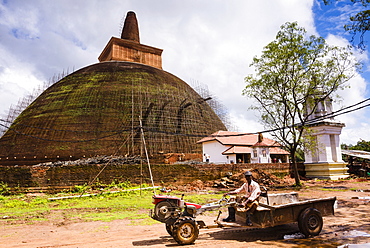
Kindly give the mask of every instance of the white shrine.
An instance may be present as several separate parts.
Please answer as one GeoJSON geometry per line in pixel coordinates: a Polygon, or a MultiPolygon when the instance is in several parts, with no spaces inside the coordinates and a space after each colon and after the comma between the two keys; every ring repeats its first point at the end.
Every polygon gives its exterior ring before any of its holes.
{"type": "MultiPolygon", "coordinates": [[[[327,99],[319,103],[315,111],[307,119],[313,122],[307,126],[314,137],[315,143],[314,148],[307,152],[305,152],[305,164],[306,177],[311,178],[329,179],[336,180],[348,177],[347,169],[347,164],[342,159],[340,143],[340,136],[342,128],[346,125],[334,120],[334,118],[325,117],[332,112],[332,100],[327,98],[327,99]],[[313,120],[317,119],[317,121],[313,120]]],[[[311,113],[310,109],[307,113],[311,113]]]]}

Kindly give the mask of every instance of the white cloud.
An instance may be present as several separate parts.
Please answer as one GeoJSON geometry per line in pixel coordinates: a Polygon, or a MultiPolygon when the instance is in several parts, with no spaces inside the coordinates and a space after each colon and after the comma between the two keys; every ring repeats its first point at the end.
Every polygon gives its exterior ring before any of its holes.
{"type": "Polygon", "coordinates": [[[25,62],[21,61],[14,54],[9,52],[0,46],[0,54],[2,55],[0,58],[0,116],[5,116],[8,112],[11,105],[15,106],[20,98],[31,92],[35,88],[42,83],[42,80],[37,76],[41,76],[34,67],[28,62],[30,61],[25,62]]]}
{"type": "MultiPolygon", "coordinates": [[[[369,122],[370,124],[369,111],[367,108],[365,108],[341,115],[335,118],[346,125],[343,129],[340,137],[341,139],[341,143],[350,144],[355,144],[361,139],[370,140],[370,133],[367,131],[368,125],[369,122]]],[[[356,104],[368,98],[367,85],[368,84],[364,78],[360,75],[358,73],[355,77],[348,81],[348,88],[337,92],[341,96],[341,101],[334,106],[334,111],[356,104]]],[[[345,47],[351,44],[347,40],[341,37],[333,35],[329,35],[326,39],[327,43],[331,45],[345,47]]],[[[358,61],[367,61],[367,55],[358,51],[354,50],[354,55],[358,61]]],[[[362,104],[355,107],[347,110],[351,110],[364,105],[362,104]]],[[[368,105],[369,102],[364,103],[368,105]]]]}

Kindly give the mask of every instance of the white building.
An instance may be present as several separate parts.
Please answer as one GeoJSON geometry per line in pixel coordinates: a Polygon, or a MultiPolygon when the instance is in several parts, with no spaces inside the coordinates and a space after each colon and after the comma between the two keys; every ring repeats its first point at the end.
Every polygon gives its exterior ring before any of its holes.
{"type": "Polygon", "coordinates": [[[203,162],[207,162],[206,160],[208,157],[210,163],[220,164],[241,163],[267,163],[280,162],[285,163],[289,161],[288,157],[290,153],[280,148],[282,146],[277,142],[271,139],[265,138],[261,135],[224,131],[219,131],[209,136],[202,139],[197,142],[202,144],[203,154],[203,162]]]}

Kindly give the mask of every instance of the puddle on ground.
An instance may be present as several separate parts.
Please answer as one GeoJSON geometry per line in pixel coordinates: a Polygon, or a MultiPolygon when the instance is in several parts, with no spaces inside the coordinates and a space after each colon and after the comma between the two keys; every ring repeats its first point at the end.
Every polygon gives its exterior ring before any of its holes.
{"type": "Polygon", "coordinates": [[[338,189],[339,190],[344,189],[348,189],[348,187],[342,186],[325,186],[321,188],[328,189],[338,189]]]}
{"type": "Polygon", "coordinates": [[[289,243],[293,243],[298,245],[299,246],[301,245],[310,247],[314,247],[317,245],[321,245],[317,247],[326,247],[349,248],[370,248],[370,243],[358,244],[342,244],[348,240],[365,237],[363,238],[367,238],[370,238],[370,234],[366,232],[362,231],[354,230],[342,232],[339,236],[339,232],[338,234],[338,239],[335,241],[330,242],[330,241],[317,237],[306,239],[304,235],[300,232],[288,235],[284,235],[284,240],[289,243]],[[342,241],[341,243],[341,239],[343,239],[342,241]]]}
{"type": "Polygon", "coordinates": [[[338,248],[370,248],[370,243],[365,243],[367,244],[347,244],[336,247],[338,248]]]}
{"type": "Polygon", "coordinates": [[[285,240],[290,239],[301,239],[305,238],[305,235],[301,233],[294,233],[296,234],[284,235],[284,238],[285,240]]]}
{"type": "Polygon", "coordinates": [[[355,196],[355,197],[350,198],[353,199],[361,199],[370,200],[370,197],[359,197],[355,196]]]}
{"type": "Polygon", "coordinates": [[[347,238],[363,237],[370,237],[370,234],[367,233],[362,231],[353,230],[351,231],[346,232],[342,233],[345,235],[342,237],[347,238]]]}
{"type": "Polygon", "coordinates": [[[355,189],[357,190],[353,190],[351,191],[358,192],[370,192],[370,189],[355,189]]]}

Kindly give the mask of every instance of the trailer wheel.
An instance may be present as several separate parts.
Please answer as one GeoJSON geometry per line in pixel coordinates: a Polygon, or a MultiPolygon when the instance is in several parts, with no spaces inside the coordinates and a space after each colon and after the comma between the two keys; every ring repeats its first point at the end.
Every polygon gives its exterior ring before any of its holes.
{"type": "Polygon", "coordinates": [[[195,242],[195,241],[198,237],[199,233],[199,229],[194,219],[190,217],[180,217],[173,225],[173,230],[172,228],[173,233],[173,237],[178,244],[185,245],[191,244],[195,242]]]}
{"type": "Polygon", "coordinates": [[[298,220],[298,225],[301,232],[307,237],[313,236],[317,236],[321,231],[323,226],[323,220],[320,211],[314,208],[305,208],[301,213],[298,220]]]}

